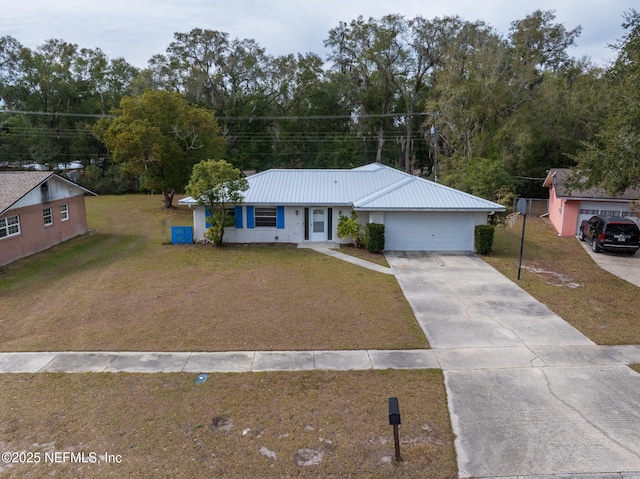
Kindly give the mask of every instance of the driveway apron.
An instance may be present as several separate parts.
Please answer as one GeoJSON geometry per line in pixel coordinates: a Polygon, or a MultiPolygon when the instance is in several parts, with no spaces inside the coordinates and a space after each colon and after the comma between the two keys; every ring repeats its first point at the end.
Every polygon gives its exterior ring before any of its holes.
{"type": "Polygon", "coordinates": [[[623,365],[531,296],[475,255],[438,253],[388,253],[387,258],[398,281],[444,372],[453,429],[456,436],[456,450],[460,478],[519,477],[523,476],[544,477],[560,474],[570,477],[640,477],[640,375],[623,365]]]}

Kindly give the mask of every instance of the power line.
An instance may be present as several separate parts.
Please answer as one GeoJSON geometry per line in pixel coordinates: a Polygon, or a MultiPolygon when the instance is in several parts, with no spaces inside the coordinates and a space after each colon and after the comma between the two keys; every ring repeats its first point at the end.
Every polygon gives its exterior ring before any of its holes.
{"type": "Polygon", "coordinates": [[[31,115],[52,116],[77,117],[100,118],[106,117],[109,118],[115,118],[115,115],[103,114],[88,114],[74,113],[52,112],[26,111],[18,110],[14,110],[0,109],[0,113],[13,114],[31,115]]]}
{"type": "MultiPolygon", "coordinates": [[[[265,120],[269,121],[278,120],[311,120],[334,119],[349,119],[372,118],[406,117],[423,116],[436,116],[437,112],[417,112],[412,113],[406,112],[400,112],[398,113],[386,113],[326,115],[296,115],[288,116],[284,115],[248,116],[216,116],[215,119],[220,120],[244,120],[248,121],[259,120],[265,120]]],[[[52,112],[30,111],[16,110],[0,109],[0,113],[11,114],[50,116],[76,117],[99,118],[116,118],[116,115],[106,114],[90,114],[74,113],[52,112]]]]}
{"type": "Polygon", "coordinates": [[[227,120],[305,120],[338,119],[348,119],[371,118],[400,117],[426,116],[437,115],[435,112],[421,112],[415,113],[402,112],[398,113],[383,113],[365,114],[331,115],[305,115],[279,116],[216,116],[216,119],[227,120]]]}

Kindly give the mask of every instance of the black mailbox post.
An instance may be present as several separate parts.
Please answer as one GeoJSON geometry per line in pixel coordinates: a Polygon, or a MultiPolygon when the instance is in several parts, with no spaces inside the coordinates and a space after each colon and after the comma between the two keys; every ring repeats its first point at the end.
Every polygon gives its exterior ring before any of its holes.
{"type": "Polygon", "coordinates": [[[401,419],[398,400],[395,396],[389,399],[389,425],[401,425],[401,419]]]}
{"type": "Polygon", "coordinates": [[[393,426],[395,447],[395,458],[396,462],[402,461],[400,450],[399,434],[398,427],[401,423],[401,419],[398,400],[396,397],[390,397],[389,400],[389,423],[393,426]]]}

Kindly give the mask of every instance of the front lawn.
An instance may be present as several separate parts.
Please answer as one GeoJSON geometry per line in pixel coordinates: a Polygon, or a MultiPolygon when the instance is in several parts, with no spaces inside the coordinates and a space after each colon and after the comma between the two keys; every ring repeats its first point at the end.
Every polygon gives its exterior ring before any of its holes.
{"type": "Polygon", "coordinates": [[[5,313],[0,321],[0,351],[99,351],[220,351],[245,350],[400,349],[429,347],[394,277],[374,272],[315,252],[286,245],[270,246],[229,246],[219,249],[201,245],[169,245],[171,225],[192,225],[191,211],[185,207],[164,211],[160,197],[151,195],[87,197],[88,220],[91,233],[0,269],[0,293],[5,313]]]}
{"type": "Polygon", "coordinates": [[[637,319],[640,308],[640,291],[637,287],[601,269],[584,250],[575,237],[558,237],[549,220],[545,218],[528,217],[526,222],[523,261],[521,279],[517,281],[517,274],[522,228],[522,218],[512,227],[496,227],[493,252],[482,258],[520,286],[596,343],[604,345],[640,344],[640,330],[637,319]]]}
{"type": "Polygon", "coordinates": [[[204,384],[194,384],[195,375],[189,374],[0,374],[0,451],[31,453],[31,459],[40,458],[39,464],[25,464],[0,462],[0,476],[5,478],[77,477],[90,478],[243,478],[320,477],[415,478],[452,479],[457,477],[453,436],[448,417],[446,395],[441,372],[435,370],[415,371],[300,372],[212,374],[204,384]],[[402,463],[394,463],[393,431],[388,422],[388,397],[398,396],[402,418],[400,432],[402,463]],[[69,453],[84,454],[85,462],[73,462],[69,453]]]}

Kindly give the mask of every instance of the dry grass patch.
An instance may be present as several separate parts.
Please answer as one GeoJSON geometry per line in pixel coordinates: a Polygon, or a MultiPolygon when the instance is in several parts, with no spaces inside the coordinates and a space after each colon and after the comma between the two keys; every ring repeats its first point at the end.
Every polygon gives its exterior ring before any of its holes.
{"type": "Polygon", "coordinates": [[[386,267],[391,267],[383,254],[371,253],[365,249],[357,248],[352,245],[341,245],[339,251],[339,252],[347,254],[386,267]]]}
{"type": "Polygon", "coordinates": [[[574,237],[558,237],[548,218],[527,218],[521,280],[517,281],[517,273],[522,223],[520,218],[513,228],[505,227],[496,228],[493,252],[482,258],[546,305],[596,343],[605,345],[628,344],[640,344],[640,331],[634,311],[640,310],[640,297],[637,287],[603,270],[593,261],[574,237]]]}
{"type": "Polygon", "coordinates": [[[186,207],[165,211],[158,196],[133,195],[129,196],[87,198],[89,225],[94,232],[4,268],[0,274],[0,293],[3,298],[3,309],[15,313],[0,320],[0,351],[99,350],[192,351],[348,349],[403,349],[429,347],[394,277],[374,272],[312,251],[286,246],[230,246],[220,249],[199,245],[167,245],[171,225],[192,224],[191,213],[186,207]]]}
{"type": "Polygon", "coordinates": [[[446,396],[440,370],[420,371],[307,372],[228,374],[211,375],[203,385],[194,384],[195,374],[6,374],[0,376],[0,450],[38,452],[42,456],[53,451],[120,455],[121,463],[48,463],[6,466],[0,462],[0,473],[6,478],[67,477],[176,477],[195,478],[214,477],[257,478],[286,477],[457,478],[452,432],[448,420],[446,396]],[[390,461],[394,454],[393,434],[388,422],[387,399],[393,395],[399,398],[402,417],[400,433],[403,462],[397,465],[390,461]]]}

